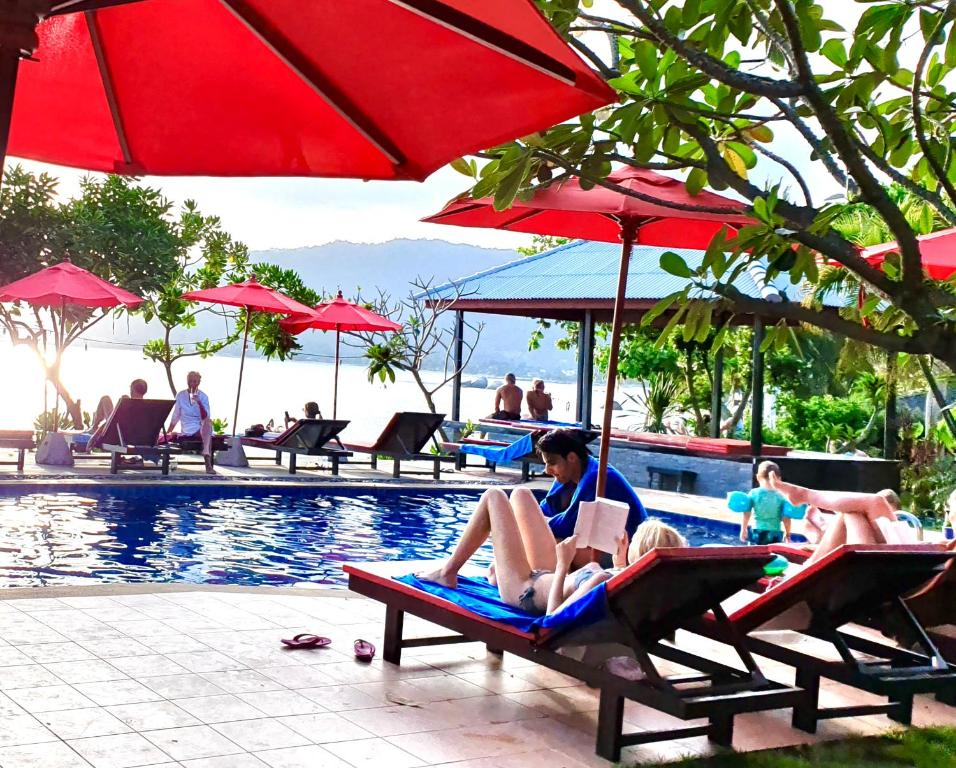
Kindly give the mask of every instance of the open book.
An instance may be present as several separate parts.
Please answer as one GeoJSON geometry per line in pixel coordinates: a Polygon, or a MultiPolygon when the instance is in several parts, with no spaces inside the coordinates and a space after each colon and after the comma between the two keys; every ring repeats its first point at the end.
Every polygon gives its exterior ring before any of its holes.
{"type": "Polygon", "coordinates": [[[629,506],[624,503],[603,498],[599,498],[592,502],[580,502],[574,533],[578,536],[577,548],[591,547],[612,554],[617,550],[619,537],[624,533],[629,512],[629,506]]]}

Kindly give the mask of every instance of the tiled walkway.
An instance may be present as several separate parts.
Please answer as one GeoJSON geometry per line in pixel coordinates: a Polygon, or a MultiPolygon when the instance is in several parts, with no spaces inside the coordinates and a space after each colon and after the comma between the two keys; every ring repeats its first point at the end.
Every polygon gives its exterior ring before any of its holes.
{"type": "MultiPolygon", "coordinates": [[[[592,751],[597,695],[576,681],[517,658],[490,656],[477,644],[414,649],[400,668],[380,661],[362,665],[351,657],[352,640],[361,637],[380,645],[384,608],[362,598],[253,591],[205,591],[14,599],[0,602],[0,767],[9,768],[131,768],[138,766],[205,768],[347,768],[452,765],[456,768],[608,768],[592,751]],[[287,651],[278,641],[303,630],[331,636],[331,648],[287,651]]],[[[789,729],[787,712],[740,716],[735,744],[741,750],[798,743],[816,738],[789,729]]],[[[626,749],[624,764],[708,752],[705,738],[626,749]]],[[[824,723],[817,738],[879,732],[892,726],[888,719],[875,716],[824,723]]],[[[916,707],[917,723],[956,723],[956,712],[921,696],[916,707]]],[[[625,718],[635,728],[661,727],[669,718],[629,703],[625,718]]],[[[854,699],[853,691],[827,688],[828,700],[854,699]]],[[[407,629],[433,633],[434,628],[408,620],[407,629]]],[[[786,669],[767,666],[772,677],[787,679],[786,669]]]]}

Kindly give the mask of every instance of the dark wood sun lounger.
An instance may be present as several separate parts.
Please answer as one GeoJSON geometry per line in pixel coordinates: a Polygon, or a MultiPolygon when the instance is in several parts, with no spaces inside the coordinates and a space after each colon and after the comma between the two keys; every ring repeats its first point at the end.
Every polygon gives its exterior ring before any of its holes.
{"type": "Polygon", "coordinates": [[[117,404],[109,418],[102,439],[102,448],[111,454],[110,473],[115,475],[122,467],[119,460],[121,456],[138,456],[158,463],[156,467],[144,466],[135,469],[159,469],[163,475],[169,475],[169,462],[173,447],[167,444],[160,444],[159,439],[174,404],[173,400],[122,398],[117,404]]]}
{"type": "Polygon", "coordinates": [[[398,563],[345,565],[351,590],[386,604],[384,660],[399,665],[403,648],[478,641],[499,653],[506,651],[575,677],[601,690],[595,751],[603,757],[617,762],[624,746],[705,734],[720,745],[731,745],[734,717],[741,713],[791,707],[801,699],[801,690],[766,680],[742,641],[733,643],[742,671],[681,649],[665,639],[710,609],[721,617],[720,602],[760,577],[771,556],[765,547],[654,550],[607,582],[607,618],[586,627],[572,626],[530,633],[474,613],[454,603],[390,578],[410,570],[398,563]],[[631,681],[557,651],[564,646],[597,646],[604,643],[625,644],[634,654],[645,678],[631,681]],[[707,718],[707,724],[666,730],[623,734],[624,701],[628,698],[684,720],[707,718]],[[403,638],[403,619],[406,612],[459,633],[451,636],[403,638]],[[695,671],[689,675],[666,675],[658,671],[652,657],[671,661],[695,671]]]}
{"type": "MultiPolygon", "coordinates": [[[[401,461],[431,461],[434,467],[430,473],[435,479],[439,479],[441,462],[454,461],[454,457],[424,452],[426,446],[443,423],[445,414],[413,412],[397,412],[391,418],[377,439],[371,444],[349,442],[344,445],[345,449],[358,453],[369,454],[371,467],[376,469],[379,456],[383,456],[393,460],[393,478],[401,476],[401,461]]],[[[406,472],[406,474],[423,474],[418,472],[406,472]]]]}
{"type": "Polygon", "coordinates": [[[793,714],[793,726],[814,733],[820,719],[884,713],[897,722],[910,724],[914,694],[931,692],[948,699],[956,690],[956,670],[948,664],[904,602],[904,597],[936,575],[954,555],[934,545],[848,545],[840,548],[730,613],[728,622],[706,616],[696,623],[698,631],[714,638],[732,640],[745,633],[748,648],[761,656],[796,668],[796,685],[806,692],[793,714]],[[891,612],[916,635],[921,651],[907,650],[862,632],[847,631],[851,624],[872,625],[875,617],[884,617],[891,612]],[[885,703],[838,707],[820,707],[819,689],[822,677],[886,698],[885,703]]]}
{"type": "Polygon", "coordinates": [[[7,465],[16,465],[18,473],[23,473],[25,461],[25,451],[36,449],[35,436],[31,430],[0,430],[0,448],[17,451],[17,457],[16,461],[2,461],[0,464],[7,465]]]}
{"type": "Polygon", "coordinates": [[[329,446],[330,441],[336,440],[339,434],[351,422],[343,420],[300,419],[279,435],[273,438],[242,437],[243,446],[274,450],[276,454],[276,463],[281,465],[281,454],[289,453],[289,475],[297,472],[296,460],[297,455],[317,456],[328,457],[331,461],[333,475],[338,475],[340,459],[352,456],[351,452],[338,445],[329,446]]]}

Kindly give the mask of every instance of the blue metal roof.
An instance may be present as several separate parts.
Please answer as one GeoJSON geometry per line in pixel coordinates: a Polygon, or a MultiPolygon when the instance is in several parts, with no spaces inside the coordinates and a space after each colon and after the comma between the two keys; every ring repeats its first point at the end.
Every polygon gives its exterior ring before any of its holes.
{"type": "MultiPolygon", "coordinates": [[[[621,245],[587,241],[574,241],[547,251],[520,259],[433,288],[421,294],[418,298],[436,300],[453,300],[460,291],[463,301],[594,300],[613,300],[616,292],[621,250],[621,245]]],[[[699,268],[705,251],[637,245],[632,250],[626,297],[630,300],[654,300],[662,298],[685,287],[688,279],[669,274],[660,268],[660,257],[664,252],[672,251],[682,256],[691,269],[699,268]]],[[[741,272],[733,285],[743,294],[756,298],[765,298],[775,293],[797,302],[803,298],[803,290],[782,279],[767,284],[764,274],[764,265],[756,263],[741,272]]],[[[713,297],[711,292],[699,292],[699,298],[713,297]]]]}

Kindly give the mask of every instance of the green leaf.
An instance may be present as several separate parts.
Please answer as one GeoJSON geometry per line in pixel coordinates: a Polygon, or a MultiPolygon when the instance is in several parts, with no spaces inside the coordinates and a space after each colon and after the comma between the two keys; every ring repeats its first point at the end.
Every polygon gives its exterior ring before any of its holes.
{"type": "Polygon", "coordinates": [[[660,258],[660,265],[661,269],[668,273],[678,277],[687,278],[691,278],[694,274],[681,256],[672,251],[665,251],[660,258]]]}
{"type": "Polygon", "coordinates": [[[699,168],[693,168],[690,172],[685,183],[685,186],[689,194],[696,195],[707,185],[707,172],[699,168]]]}
{"type": "Polygon", "coordinates": [[[822,55],[835,65],[840,68],[846,67],[848,60],[846,49],[842,41],[836,38],[832,38],[824,43],[821,49],[822,55]]]}
{"type": "Polygon", "coordinates": [[[657,47],[649,41],[641,41],[635,44],[634,50],[635,59],[642,75],[648,80],[653,80],[657,78],[658,56],[657,47]]]}
{"type": "Polygon", "coordinates": [[[473,167],[465,158],[457,158],[448,163],[452,168],[463,175],[474,178],[473,167]]]}
{"type": "Polygon", "coordinates": [[[666,311],[678,300],[686,296],[687,290],[682,289],[672,293],[661,299],[650,309],[645,313],[641,321],[641,325],[646,327],[653,323],[654,320],[666,311]]]}

